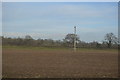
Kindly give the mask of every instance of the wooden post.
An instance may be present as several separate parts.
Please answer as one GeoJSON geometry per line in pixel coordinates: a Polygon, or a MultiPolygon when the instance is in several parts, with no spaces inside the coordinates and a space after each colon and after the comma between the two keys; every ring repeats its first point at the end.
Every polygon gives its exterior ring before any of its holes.
{"type": "Polygon", "coordinates": [[[76,26],[74,26],[74,52],[76,52],[76,26]]]}

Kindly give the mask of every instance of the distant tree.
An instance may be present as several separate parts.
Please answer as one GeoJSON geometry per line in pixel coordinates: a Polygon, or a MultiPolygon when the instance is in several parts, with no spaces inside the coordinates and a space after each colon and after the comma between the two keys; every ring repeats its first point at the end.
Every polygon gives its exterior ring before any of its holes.
{"type": "Polygon", "coordinates": [[[52,47],[54,44],[54,40],[50,39],[45,39],[44,42],[44,46],[48,47],[52,47]]]}
{"type": "Polygon", "coordinates": [[[101,45],[99,45],[101,44],[96,41],[94,41],[89,43],[90,44],[90,48],[100,48],[101,45]]]}
{"type": "Polygon", "coordinates": [[[78,45],[76,45],[78,46],[76,47],[83,48],[87,46],[87,43],[83,41],[79,41],[78,45]]]}
{"type": "Polygon", "coordinates": [[[25,38],[26,39],[33,39],[30,35],[26,35],[25,38]]]}
{"type": "Polygon", "coordinates": [[[120,47],[120,34],[118,34],[118,44],[120,47]]]}
{"type": "Polygon", "coordinates": [[[34,40],[30,35],[26,35],[24,41],[25,45],[29,46],[33,46],[34,44],[34,40]]]}
{"type": "Polygon", "coordinates": [[[105,39],[109,49],[110,47],[111,49],[112,44],[116,44],[118,41],[116,36],[112,33],[108,33],[105,35],[105,39]]]}
{"type": "Polygon", "coordinates": [[[77,42],[80,41],[78,35],[72,34],[68,34],[64,37],[66,38],[62,40],[66,43],[68,44],[66,45],[73,46],[72,43],[73,45],[74,41],[75,37],[77,42]]]}

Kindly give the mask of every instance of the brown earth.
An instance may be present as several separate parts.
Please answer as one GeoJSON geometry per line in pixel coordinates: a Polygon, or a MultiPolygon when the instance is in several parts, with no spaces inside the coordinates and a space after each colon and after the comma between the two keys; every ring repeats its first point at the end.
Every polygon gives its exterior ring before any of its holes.
{"type": "Polygon", "coordinates": [[[105,77],[110,78],[116,78],[118,74],[118,53],[116,52],[81,52],[79,51],[75,53],[71,51],[60,50],[56,51],[58,50],[27,50],[17,49],[19,50],[13,49],[3,49],[2,60],[3,64],[2,68],[3,72],[3,77],[12,78],[101,78],[105,77]]]}

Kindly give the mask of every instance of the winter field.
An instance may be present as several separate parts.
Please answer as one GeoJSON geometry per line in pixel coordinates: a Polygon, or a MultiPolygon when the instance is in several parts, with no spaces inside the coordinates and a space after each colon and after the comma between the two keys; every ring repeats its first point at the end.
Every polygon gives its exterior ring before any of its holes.
{"type": "Polygon", "coordinates": [[[2,49],[2,62],[3,78],[107,78],[116,78],[118,74],[118,51],[115,49],[89,49],[83,48],[77,49],[76,53],[75,51],[74,53],[73,49],[67,48],[54,48],[36,47],[27,47],[23,46],[19,47],[15,46],[3,46],[2,49]]]}

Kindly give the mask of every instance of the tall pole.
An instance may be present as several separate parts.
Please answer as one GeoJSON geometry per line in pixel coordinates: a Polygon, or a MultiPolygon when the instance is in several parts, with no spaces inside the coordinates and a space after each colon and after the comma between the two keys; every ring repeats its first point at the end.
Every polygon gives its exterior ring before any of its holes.
{"type": "Polygon", "coordinates": [[[74,26],[74,52],[76,52],[76,26],[74,26]]]}

